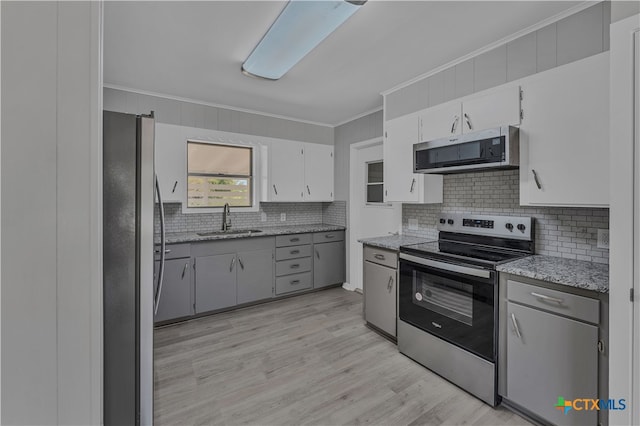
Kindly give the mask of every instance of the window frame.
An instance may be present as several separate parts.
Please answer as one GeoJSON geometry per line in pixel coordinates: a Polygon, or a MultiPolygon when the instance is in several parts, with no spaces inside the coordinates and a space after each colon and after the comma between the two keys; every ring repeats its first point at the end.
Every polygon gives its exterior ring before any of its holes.
{"type": "Polygon", "coordinates": [[[389,205],[389,203],[384,202],[384,171],[381,182],[369,182],[369,166],[372,164],[384,164],[384,160],[374,160],[366,162],[365,173],[365,186],[364,191],[365,191],[364,195],[365,205],[380,206],[389,205]],[[381,185],[383,192],[383,196],[382,201],[368,201],[368,188],[373,185],[381,185]]]}
{"type": "Polygon", "coordinates": [[[249,188],[249,198],[250,204],[246,206],[231,206],[234,210],[247,211],[257,211],[259,203],[256,196],[257,192],[256,187],[256,157],[255,146],[247,144],[237,144],[218,141],[210,141],[188,138],[185,145],[186,159],[186,186],[184,207],[183,211],[187,213],[199,213],[216,212],[224,208],[221,206],[193,206],[189,205],[189,177],[194,176],[237,179],[248,179],[250,183],[249,188]],[[211,145],[244,149],[248,149],[250,156],[250,175],[236,175],[220,174],[198,173],[190,173],[189,168],[189,143],[204,145],[211,145]]]}

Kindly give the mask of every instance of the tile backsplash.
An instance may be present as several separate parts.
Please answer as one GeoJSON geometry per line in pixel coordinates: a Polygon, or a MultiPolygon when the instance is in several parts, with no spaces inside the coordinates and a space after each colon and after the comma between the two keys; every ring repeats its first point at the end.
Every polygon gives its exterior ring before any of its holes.
{"type": "Polygon", "coordinates": [[[535,252],[539,254],[603,263],[609,263],[609,250],[597,248],[597,229],[609,229],[609,208],[527,207],[519,205],[519,170],[508,170],[448,175],[444,175],[444,198],[442,204],[428,205],[404,204],[402,214],[402,234],[437,239],[436,221],[441,213],[458,213],[489,214],[511,216],[532,216],[535,220],[535,252]],[[408,224],[409,219],[418,219],[418,229],[409,229],[408,224]]]}
{"type": "MultiPolygon", "coordinates": [[[[332,203],[260,203],[260,212],[238,212],[231,209],[232,228],[246,228],[272,226],[314,224],[322,223],[346,226],[346,201],[337,201],[332,203]],[[286,221],[280,221],[281,213],[286,213],[286,221]],[[266,222],[261,221],[262,212],[266,214],[266,222]]],[[[165,204],[165,216],[166,232],[170,233],[179,232],[200,232],[221,229],[222,223],[222,213],[195,213],[183,214],[181,204],[177,203],[165,204]]],[[[156,205],[156,212],[154,224],[156,233],[160,233],[159,213],[156,205]]]]}

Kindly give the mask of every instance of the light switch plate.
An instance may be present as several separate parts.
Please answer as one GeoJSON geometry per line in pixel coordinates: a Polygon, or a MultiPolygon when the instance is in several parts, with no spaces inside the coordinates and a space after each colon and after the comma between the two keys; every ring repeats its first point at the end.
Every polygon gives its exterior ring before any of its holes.
{"type": "Polygon", "coordinates": [[[281,222],[285,222],[286,220],[286,212],[285,214],[284,212],[280,214],[280,220],[281,222]]]}
{"type": "Polygon", "coordinates": [[[408,228],[411,230],[417,230],[418,228],[418,220],[416,219],[408,219],[408,228]]]}
{"type": "Polygon", "coordinates": [[[267,220],[267,214],[265,212],[261,212],[261,222],[266,222],[267,220]]]}
{"type": "Polygon", "coordinates": [[[598,229],[597,232],[597,248],[608,249],[609,249],[609,230],[607,229],[598,229]]]}

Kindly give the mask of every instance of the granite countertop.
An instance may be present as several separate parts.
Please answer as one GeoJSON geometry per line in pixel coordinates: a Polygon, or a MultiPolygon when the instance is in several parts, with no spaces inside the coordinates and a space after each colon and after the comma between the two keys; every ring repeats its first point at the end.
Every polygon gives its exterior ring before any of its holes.
{"type": "Polygon", "coordinates": [[[424,238],[402,235],[394,235],[396,234],[384,236],[360,239],[357,241],[366,245],[398,251],[400,246],[404,245],[417,244],[431,241],[432,240],[424,238]]]}
{"type": "Polygon", "coordinates": [[[498,271],[553,283],[604,293],[608,293],[609,289],[609,265],[542,255],[533,255],[497,266],[498,271]]]}
{"type": "MultiPolygon", "coordinates": [[[[253,227],[249,229],[254,230],[259,230],[263,232],[250,232],[248,228],[245,233],[240,233],[218,234],[202,236],[195,232],[166,233],[166,243],[169,244],[206,241],[213,241],[244,238],[250,238],[271,236],[306,233],[319,232],[339,231],[347,229],[343,226],[320,224],[309,224],[307,225],[287,225],[283,226],[253,227]]],[[[160,240],[156,234],[154,240],[155,244],[159,244],[160,240]]],[[[232,231],[241,231],[241,228],[232,228],[232,231]]]]}

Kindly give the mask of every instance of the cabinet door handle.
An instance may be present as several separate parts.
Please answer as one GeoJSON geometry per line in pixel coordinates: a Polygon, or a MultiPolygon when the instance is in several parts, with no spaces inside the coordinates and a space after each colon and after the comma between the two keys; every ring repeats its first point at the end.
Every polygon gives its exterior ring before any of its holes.
{"type": "Polygon", "coordinates": [[[562,298],[557,298],[538,293],[534,292],[529,293],[536,298],[537,298],[556,303],[560,304],[564,303],[562,298]]]}
{"type": "Polygon", "coordinates": [[[300,266],[300,264],[293,264],[289,266],[291,267],[289,268],[294,269],[298,269],[300,266]]]}
{"type": "Polygon", "coordinates": [[[174,193],[176,189],[178,183],[177,179],[174,183],[172,190],[172,193],[174,193]]]}
{"type": "Polygon", "coordinates": [[[182,272],[181,278],[184,279],[186,271],[187,271],[189,265],[188,261],[187,264],[186,262],[184,268],[182,272]]]}
{"type": "Polygon", "coordinates": [[[374,257],[377,259],[381,260],[385,260],[385,256],[381,254],[376,253],[375,255],[374,253],[374,257]]]}
{"type": "Polygon", "coordinates": [[[522,338],[521,335],[517,322],[516,318],[514,313],[511,313],[511,318],[515,333],[520,340],[522,338]]]}
{"type": "Polygon", "coordinates": [[[390,276],[389,281],[387,287],[388,291],[391,292],[393,287],[393,276],[390,276]]]}
{"type": "Polygon", "coordinates": [[[300,280],[292,280],[291,282],[290,280],[290,285],[295,285],[300,284],[300,280]]]}
{"type": "Polygon", "coordinates": [[[454,122],[453,122],[451,130],[451,134],[455,134],[454,133],[456,130],[459,119],[459,116],[456,115],[455,118],[454,122]]]}
{"type": "Polygon", "coordinates": [[[464,116],[466,120],[468,126],[470,130],[473,130],[473,127],[471,122],[470,119],[469,115],[466,113],[464,113],[464,116]]]}
{"type": "Polygon", "coordinates": [[[311,195],[309,186],[307,185],[306,184],[307,191],[309,195],[311,195]]]}
{"type": "Polygon", "coordinates": [[[244,265],[242,260],[241,257],[238,257],[238,260],[239,264],[244,271],[244,265]]]}
{"type": "Polygon", "coordinates": [[[299,254],[300,252],[300,250],[291,250],[290,253],[292,255],[299,254]]]}
{"type": "Polygon", "coordinates": [[[276,196],[277,194],[278,196],[278,193],[276,185],[274,183],[273,188],[276,196]]]}
{"type": "Polygon", "coordinates": [[[539,180],[537,172],[533,169],[532,170],[532,171],[534,179],[536,185],[539,190],[541,189],[541,185],[539,180]]]}
{"type": "Polygon", "coordinates": [[[413,193],[415,184],[416,182],[415,178],[413,178],[411,184],[410,189],[410,193],[413,193]]]}
{"type": "Polygon", "coordinates": [[[230,266],[230,272],[233,271],[233,267],[234,269],[236,259],[234,255],[234,257],[232,259],[230,266]]]}
{"type": "Polygon", "coordinates": [[[320,255],[318,251],[319,250],[315,250],[316,256],[319,260],[320,259],[320,255]]]}

